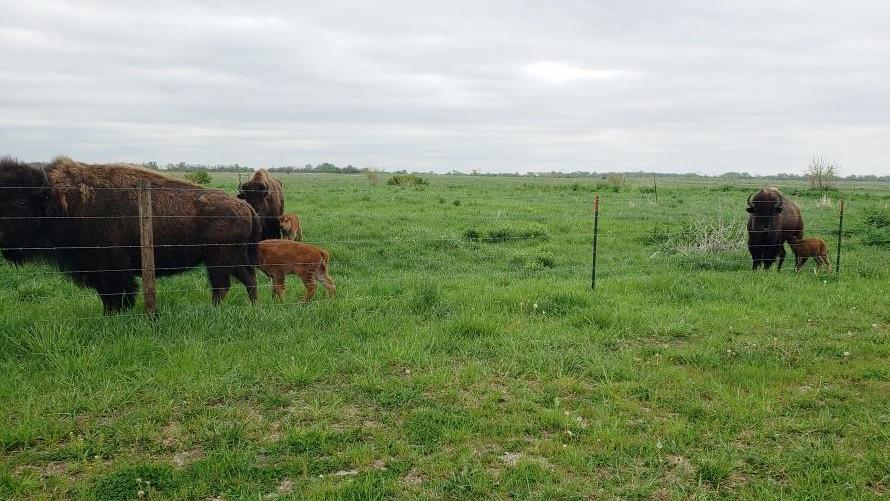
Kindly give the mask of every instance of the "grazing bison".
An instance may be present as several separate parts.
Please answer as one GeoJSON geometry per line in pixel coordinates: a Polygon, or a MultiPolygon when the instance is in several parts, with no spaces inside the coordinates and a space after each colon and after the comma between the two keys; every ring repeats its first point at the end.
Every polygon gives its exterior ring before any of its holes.
{"type": "Polygon", "coordinates": [[[280,239],[282,235],[279,217],[284,213],[284,202],[282,185],[280,181],[274,178],[264,169],[259,169],[250,180],[239,187],[238,198],[244,199],[255,209],[262,221],[262,239],[280,239]]]}
{"type": "Polygon", "coordinates": [[[753,269],[763,266],[766,270],[770,268],[774,261],[778,258],[777,269],[781,269],[785,256],[784,242],[794,243],[803,236],[804,223],[798,207],[775,188],[764,188],[749,196],[746,209],[749,214],[747,223],[748,239],[748,246],[753,262],[753,269]]]}
{"type": "Polygon", "coordinates": [[[817,238],[804,238],[790,244],[795,255],[796,263],[796,271],[799,271],[811,256],[817,263],[817,269],[824,265],[830,273],[830,264],[827,255],[827,245],[824,240],[817,238]]]}
{"type": "Polygon", "coordinates": [[[80,285],[96,289],[108,314],[134,305],[138,288],[135,277],[141,268],[140,241],[136,186],[142,181],[150,182],[152,207],[156,273],[161,276],[177,273],[206,262],[215,305],[227,294],[232,274],[245,285],[252,302],[256,299],[255,269],[261,225],[255,211],[246,203],[219,190],[202,188],[187,182],[171,179],[154,172],[127,165],[86,165],[61,156],[45,167],[33,167],[8,157],[0,158],[0,247],[5,258],[15,264],[40,259],[54,263],[80,285]]]}
{"type": "Polygon", "coordinates": [[[282,239],[272,239],[259,242],[259,267],[265,274],[273,279],[273,293],[280,300],[284,300],[284,288],[286,275],[295,274],[299,276],[305,285],[306,289],[302,302],[307,303],[314,295],[316,291],[316,280],[322,282],[329,297],[334,297],[336,292],[335,284],[327,272],[329,259],[329,254],[326,250],[310,245],[282,239]]]}

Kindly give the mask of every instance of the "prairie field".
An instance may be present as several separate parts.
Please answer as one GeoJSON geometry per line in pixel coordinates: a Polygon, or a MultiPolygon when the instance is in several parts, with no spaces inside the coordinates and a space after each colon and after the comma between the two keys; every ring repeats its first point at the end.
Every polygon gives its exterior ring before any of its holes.
{"type": "MultiPolygon", "coordinates": [[[[131,312],[104,317],[96,294],[77,287],[51,266],[0,264],[0,499],[480,499],[881,498],[890,493],[890,184],[840,182],[838,191],[815,192],[798,182],[774,182],[801,207],[808,234],[828,241],[832,270],[795,272],[790,251],[782,271],[753,272],[744,240],[745,199],[761,185],[749,180],[730,183],[658,179],[657,197],[650,178],[617,180],[423,175],[428,185],[392,186],[386,173],[373,187],[364,175],[278,174],[285,186],[286,211],[300,213],[306,241],[328,248],[339,295],[299,305],[303,285],[291,275],[283,304],[273,299],[268,278],[260,274],[260,302],[252,306],[238,283],[220,307],[213,307],[204,269],[158,280],[158,317],[145,317],[141,300],[131,312]],[[594,194],[600,197],[596,289],[591,289],[594,194]],[[846,200],[840,273],[835,274],[840,198],[846,200]]],[[[235,193],[237,181],[233,174],[215,174],[211,185],[235,193]]]]}

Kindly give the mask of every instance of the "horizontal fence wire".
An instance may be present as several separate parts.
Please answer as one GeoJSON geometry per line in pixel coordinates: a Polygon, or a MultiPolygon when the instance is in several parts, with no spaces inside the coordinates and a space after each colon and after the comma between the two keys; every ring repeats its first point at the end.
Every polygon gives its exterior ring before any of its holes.
{"type": "MultiPolygon", "coordinates": [[[[651,263],[678,260],[696,265],[752,265],[746,251],[764,247],[776,247],[772,244],[746,243],[747,234],[757,235],[760,231],[746,229],[748,218],[744,193],[728,195],[725,202],[708,205],[708,212],[724,209],[720,216],[710,216],[700,209],[671,203],[672,189],[699,188],[695,183],[674,184],[658,177],[662,201],[657,201],[654,193],[601,193],[601,230],[597,236],[606,249],[617,242],[624,253],[628,247],[637,247],[641,251],[633,257],[601,255],[600,267],[608,277],[651,263]],[[657,225],[665,222],[644,217],[634,211],[637,204],[668,209],[678,217],[694,218],[680,223],[705,224],[712,222],[725,225],[737,234],[721,243],[697,245],[693,242],[674,242],[669,232],[662,244],[657,233],[647,234],[645,229],[630,237],[620,225],[627,221],[645,221],[657,225]],[[726,216],[727,209],[736,216],[726,216]]],[[[570,230],[561,229],[554,234],[508,235],[491,234],[498,228],[481,229],[474,235],[469,234],[470,227],[463,235],[412,235],[378,238],[368,236],[314,240],[305,243],[328,246],[458,243],[473,251],[485,244],[508,242],[549,242],[578,244],[577,262],[567,262],[560,265],[573,273],[585,267],[584,259],[591,234],[587,226],[593,223],[592,210],[551,214],[519,213],[508,205],[543,199],[545,195],[557,191],[572,195],[565,200],[583,205],[592,204],[593,190],[603,184],[591,179],[562,178],[558,181],[536,184],[542,178],[534,178],[534,182],[511,179],[503,188],[486,188],[493,194],[469,195],[459,191],[473,186],[444,186],[454,191],[432,195],[422,190],[383,191],[371,186],[364,195],[372,193],[396,201],[415,198],[425,200],[432,206],[443,205],[443,210],[427,212],[412,218],[410,214],[391,217],[380,217],[367,212],[337,215],[338,220],[354,220],[379,225],[402,223],[428,224],[430,215],[450,224],[466,222],[505,224],[517,222],[551,225],[582,223],[583,227],[570,230]],[[490,201],[500,191],[509,191],[511,197],[503,199],[505,209],[494,214],[461,214],[465,210],[474,210],[455,203],[453,209],[446,199],[490,201]]],[[[400,258],[399,266],[422,266],[426,268],[394,277],[374,278],[372,285],[416,280],[422,271],[442,272],[436,278],[446,281],[477,277],[494,269],[489,265],[476,266],[476,271],[454,273],[447,256],[430,256],[426,259],[407,260],[400,258]]],[[[0,221],[45,220],[116,222],[138,219],[139,214],[114,214],[110,215],[8,215],[0,216],[0,221]]],[[[39,252],[43,253],[142,249],[140,244],[115,245],[19,246],[1,247],[0,251],[39,252]]],[[[47,270],[18,268],[15,273],[22,278],[56,274],[140,273],[143,268],[132,266],[119,268],[47,270]]],[[[796,200],[798,206],[809,211],[818,211],[819,219],[835,218],[842,193],[830,192],[821,200],[796,200]]],[[[367,273],[376,267],[372,264],[355,264],[353,259],[338,260],[334,254],[327,264],[331,273],[340,274],[346,284],[361,278],[352,273],[367,273]]],[[[173,243],[154,244],[155,250],[170,251],[190,248],[245,247],[254,244],[241,242],[173,243]]],[[[823,221],[814,226],[805,226],[806,234],[823,234],[831,255],[839,228],[823,221]]],[[[240,216],[218,215],[153,214],[152,220],[211,220],[244,219],[240,216]]],[[[546,270],[496,270],[501,278],[522,278],[566,275],[569,271],[553,272],[546,270]]],[[[246,264],[202,265],[192,266],[156,266],[155,271],[163,275],[195,269],[240,268],[246,264]]],[[[179,283],[168,290],[162,281],[157,292],[164,294],[208,293],[214,290],[209,283],[188,288],[179,283]]],[[[62,192],[107,191],[130,191],[135,196],[140,187],[122,187],[50,186],[62,192]]],[[[149,192],[228,192],[226,188],[151,186],[149,192]]],[[[842,229],[843,240],[854,238],[869,230],[866,226],[856,225],[842,229]]],[[[43,190],[46,186],[0,186],[0,190],[43,190]]],[[[84,294],[93,297],[131,295],[132,292],[95,293],[91,291],[84,294]]],[[[763,185],[727,183],[733,189],[755,190],[763,185]]],[[[318,262],[291,261],[270,266],[310,266],[318,262]]],[[[300,198],[312,191],[284,190],[283,195],[300,198]]],[[[845,263],[862,263],[862,257],[845,255],[845,263]]],[[[151,315],[144,313],[118,313],[113,318],[151,315]]],[[[856,205],[848,202],[845,211],[848,216],[856,213],[856,205]]],[[[363,296],[354,300],[380,300],[380,296],[363,296]]],[[[794,265],[793,252],[787,252],[788,266],[794,265]]],[[[722,184],[703,184],[721,192],[722,184]]],[[[274,286],[260,282],[256,288],[265,289],[274,286]]],[[[258,193],[264,190],[240,190],[244,194],[258,193]]],[[[277,302],[273,305],[303,305],[299,303],[277,302]]],[[[670,221],[675,230],[682,231],[675,221],[670,221]]],[[[0,192],[0,196],[16,196],[12,193],[0,192]]],[[[105,316],[94,316],[81,319],[109,318],[105,316]]],[[[640,182],[635,188],[645,187],[645,182],[640,182]]],[[[174,314],[162,309],[161,314],[174,314]]],[[[239,288],[237,281],[231,287],[239,288]]],[[[257,277],[264,276],[257,270],[257,277]]]]}

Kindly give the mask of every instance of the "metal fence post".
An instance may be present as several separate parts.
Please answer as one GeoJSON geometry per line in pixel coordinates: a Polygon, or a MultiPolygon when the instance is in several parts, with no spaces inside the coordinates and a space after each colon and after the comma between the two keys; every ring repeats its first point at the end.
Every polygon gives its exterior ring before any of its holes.
{"type": "Polygon", "coordinates": [[[154,316],[156,307],[155,280],[155,268],[153,242],[153,227],[150,182],[143,180],[138,183],[138,207],[142,271],[142,281],[145,309],[147,315],[154,316]]]}
{"type": "Polygon", "coordinates": [[[594,225],[593,232],[592,255],[591,289],[595,289],[596,283],[596,270],[597,250],[598,230],[599,208],[599,195],[596,193],[594,203],[594,225]]]}
{"type": "Polygon", "coordinates": [[[835,264],[836,268],[835,273],[839,275],[841,260],[842,237],[843,233],[844,209],[844,199],[840,199],[840,207],[839,222],[837,240],[837,249],[836,262],[835,264]]]}

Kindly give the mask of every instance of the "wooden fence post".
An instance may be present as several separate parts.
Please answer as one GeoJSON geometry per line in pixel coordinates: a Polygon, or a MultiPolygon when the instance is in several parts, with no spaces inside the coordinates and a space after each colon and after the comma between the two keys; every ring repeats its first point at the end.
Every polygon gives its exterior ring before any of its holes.
{"type": "Polygon", "coordinates": [[[154,317],[156,306],[155,281],[155,266],[154,257],[151,188],[150,182],[142,180],[138,184],[138,207],[142,271],[142,283],[146,313],[154,317]]]}
{"type": "Polygon", "coordinates": [[[842,234],[843,234],[844,207],[844,199],[840,199],[840,208],[839,223],[837,239],[837,249],[836,262],[835,264],[836,268],[835,273],[839,275],[841,260],[842,234]]]}
{"type": "Polygon", "coordinates": [[[594,227],[593,232],[592,255],[592,264],[591,287],[595,291],[596,281],[596,270],[597,248],[598,230],[599,208],[599,197],[596,193],[594,203],[594,227]]]}

